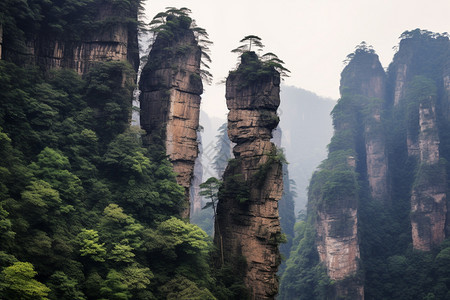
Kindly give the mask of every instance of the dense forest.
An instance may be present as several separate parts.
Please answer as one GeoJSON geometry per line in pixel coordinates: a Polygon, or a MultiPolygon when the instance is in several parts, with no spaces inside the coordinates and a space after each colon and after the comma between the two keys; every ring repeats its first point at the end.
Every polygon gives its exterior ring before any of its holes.
{"type": "MultiPolygon", "coordinates": [[[[404,32],[392,64],[384,71],[373,48],[362,42],[347,58],[341,77],[341,97],[331,113],[334,133],[328,146],[328,156],[318,167],[308,186],[307,213],[295,211],[293,175],[307,177],[321,153],[316,147],[312,156],[300,149],[300,140],[319,146],[330,135],[327,117],[311,120],[309,115],[294,122],[292,116],[282,124],[287,140],[295,135],[307,136],[304,129],[293,128],[314,121],[324,132],[319,139],[298,138],[287,146],[294,165],[289,166],[282,152],[271,142],[272,132],[282,118],[300,110],[329,111],[329,101],[303,93],[302,98],[314,98],[313,109],[291,102],[276,114],[280,99],[280,78],[290,72],[274,53],[261,54],[263,45],[258,35],[245,36],[234,51],[240,62],[229,74],[225,97],[230,110],[227,124],[221,125],[211,162],[220,178],[204,178],[200,187],[204,208],[189,221],[189,186],[198,153],[200,98],[205,83],[211,82],[208,31],[198,26],[187,8],[167,8],[147,24],[140,22],[143,0],[5,0],[0,3],[0,201],[0,299],[275,299],[450,299],[450,234],[447,192],[450,154],[450,36],[418,29],[404,32]],[[131,126],[133,92],[137,86],[137,70],[143,66],[141,105],[142,126],[131,126]],[[138,31],[151,31],[153,44],[139,63],[138,31]]],[[[286,88],[286,98],[291,97],[292,89],[286,88]]]]}
{"type": "MultiPolygon", "coordinates": [[[[1,129],[0,196],[0,293],[2,299],[230,299],[235,295],[233,274],[228,270],[212,269],[211,258],[214,249],[211,238],[200,228],[179,217],[184,198],[183,188],[176,183],[175,174],[162,146],[143,147],[141,128],[130,126],[132,93],[135,87],[136,72],[129,61],[99,61],[91,64],[88,71],[81,75],[70,68],[50,68],[38,59],[33,63],[31,55],[25,53],[30,39],[60,38],[69,44],[79,42],[85,31],[89,32],[95,25],[107,32],[116,19],[98,25],[88,13],[100,9],[97,1],[36,1],[20,2],[24,7],[17,7],[10,1],[2,1],[1,17],[3,28],[2,59],[0,63],[0,125],[1,129]],[[29,60],[21,60],[22,55],[31,56],[29,60]]],[[[138,11],[140,3],[127,1],[106,1],[125,16],[127,10],[138,11]]],[[[137,22],[122,17],[125,26],[137,26],[137,22]]],[[[190,19],[184,13],[183,21],[190,19]]]]}

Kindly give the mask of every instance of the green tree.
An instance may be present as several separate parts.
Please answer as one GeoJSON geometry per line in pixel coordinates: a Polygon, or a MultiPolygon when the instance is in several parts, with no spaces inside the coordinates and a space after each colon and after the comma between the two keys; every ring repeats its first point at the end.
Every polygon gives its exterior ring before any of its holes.
{"type": "Polygon", "coordinates": [[[37,273],[34,269],[32,264],[27,262],[15,262],[14,264],[4,269],[0,275],[0,292],[5,299],[48,299],[47,297],[50,290],[47,286],[33,279],[37,274],[37,273]]]}
{"type": "Polygon", "coordinates": [[[163,293],[167,295],[165,299],[172,300],[181,299],[204,300],[214,300],[216,299],[213,295],[208,289],[204,288],[200,288],[193,282],[188,279],[181,276],[177,276],[177,277],[173,279],[166,284],[160,288],[163,293]]]}
{"type": "Polygon", "coordinates": [[[105,279],[104,284],[100,290],[100,294],[106,299],[117,300],[127,300],[132,298],[132,293],[128,290],[128,286],[124,283],[122,279],[123,275],[119,272],[113,269],[111,269],[108,273],[106,280],[105,279]]]}
{"type": "Polygon", "coordinates": [[[49,295],[50,299],[72,300],[83,300],[87,298],[84,295],[79,289],[79,285],[77,281],[73,279],[68,277],[64,272],[58,271],[51,275],[48,285],[52,289],[49,295]]]}
{"type": "Polygon", "coordinates": [[[255,35],[247,35],[242,39],[238,42],[243,43],[245,43],[232,51],[234,53],[239,53],[241,54],[245,52],[249,52],[252,51],[252,46],[259,48],[257,49],[261,51],[264,46],[262,43],[262,39],[259,37],[255,35]]]}
{"type": "Polygon", "coordinates": [[[99,236],[97,231],[93,230],[83,229],[77,236],[77,243],[80,247],[79,251],[81,256],[86,256],[97,262],[105,262],[106,249],[104,247],[105,243],[99,243],[99,236]]]}
{"type": "Polygon", "coordinates": [[[217,221],[216,204],[217,206],[219,189],[222,185],[221,181],[214,177],[209,177],[205,183],[200,184],[200,195],[205,197],[205,198],[211,200],[201,209],[206,209],[212,206],[214,215],[214,227],[219,237],[220,243],[220,253],[222,265],[224,264],[224,258],[223,247],[222,236],[220,231],[220,227],[217,221]]]}

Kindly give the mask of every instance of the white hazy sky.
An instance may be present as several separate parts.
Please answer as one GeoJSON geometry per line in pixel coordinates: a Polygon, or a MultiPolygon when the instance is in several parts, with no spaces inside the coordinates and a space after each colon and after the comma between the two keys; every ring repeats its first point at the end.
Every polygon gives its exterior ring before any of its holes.
{"type": "Polygon", "coordinates": [[[145,5],[148,22],[159,12],[164,11],[166,7],[186,7],[192,10],[191,17],[196,20],[197,25],[207,30],[214,45],[210,46],[212,60],[211,71],[214,77],[212,86],[205,86],[205,91],[202,97],[202,108],[210,115],[224,118],[227,111],[225,103],[225,86],[214,84],[225,78],[230,70],[235,67],[238,56],[230,51],[240,45],[238,41],[247,35],[253,34],[259,36],[265,45],[264,52],[272,52],[285,62],[285,66],[291,71],[290,77],[285,79],[285,84],[309,90],[319,95],[336,99],[339,97],[339,82],[344,60],[362,40],[372,45],[379,56],[382,64],[386,68],[392,59],[394,52],[392,48],[398,44],[398,38],[403,31],[419,28],[441,33],[450,31],[450,0],[280,0],[276,1],[258,0],[224,0],[220,1],[208,0],[147,0],[145,5]]]}

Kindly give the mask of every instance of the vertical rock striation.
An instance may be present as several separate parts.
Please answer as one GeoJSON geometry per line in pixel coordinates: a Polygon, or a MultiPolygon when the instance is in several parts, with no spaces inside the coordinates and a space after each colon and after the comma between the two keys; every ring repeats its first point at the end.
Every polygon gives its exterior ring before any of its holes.
{"type": "MultiPolygon", "coordinates": [[[[398,284],[405,284],[404,291],[416,288],[416,282],[401,278],[409,272],[402,269],[415,264],[414,259],[423,255],[415,251],[412,255],[408,249],[411,241],[415,250],[427,251],[445,249],[443,242],[450,233],[447,191],[447,175],[450,167],[444,162],[450,160],[450,41],[448,35],[418,29],[402,33],[399,49],[386,75],[374,51],[364,43],[360,44],[354,53],[349,55],[349,63],[342,72],[341,85],[341,97],[332,112],[335,133],[330,142],[328,157],[314,174],[311,180],[308,192],[308,216],[304,233],[297,253],[303,257],[290,262],[302,267],[287,269],[281,286],[290,299],[303,294],[313,300],[316,296],[316,287],[322,285],[320,298],[339,299],[377,299],[397,297],[398,284]],[[331,284],[322,283],[323,269],[327,272],[331,284]],[[298,281],[305,286],[299,288],[293,287],[298,281]],[[311,254],[311,249],[315,246],[317,253],[311,254]],[[390,278],[381,284],[380,278],[390,278]],[[359,260],[364,267],[360,269],[359,260]],[[284,284],[284,278],[290,281],[284,284]]],[[[435,288],[424,287],[423,295],[434,294],[435,288]]],[[[442,252],[432,251],[429,255],[439,261],[442,252]]],[[[425,266],[419,265],[416,273],[420,273],[425,266]]],[[[436,278],[433,284],[439,284],[440,278],[436,278]]]]}
{"type": "Polygon", "coordinates": [[[227,107],[230,111],[228,115],[228,134],[232,142],[236,143],[233,149],[235,157],[228,165],[224,174],[224,185],[221,190],[218,204],[215,242],[223,251],[225,262],[233,265],[238,268],[237,264],[244,259],[243,280],[249,291],[252,299],[274,299],[278,289],[278,280],[276,274],[280,260],[278,245],[281,236],[281,232],[278,210],[278,202],[281,198],[283,190],[283,178],[281,162],[277,159],[276,146],[271,142],[272,132],[279,122],[276,111],[280,103],[280,75],[272,68],[269,74],[261,75],[251,82],[242,72],[248,66],[261,63],[254,52],[246,52],[241,57],[241,63],[238,69],[230,74],[227,79],[226,88],[227,107]]]}
{"type": "Polygon", "coordinates": [[[365,158],[359,157],[360,160],[364,159],[366,164],[366,173],[371,196],[374,200],[389,204],[388,181],[388,165],[386,149],[386,138],[382,122],[382,111],[385,100],[386,92],[386,76],[378,57],[379,56],[370,51],[367,53],[356,53],[349,65],[343,70],[341,80],[341,92],[360,97],[359,104],[362,109],[362,117],[364,120],[364,132],[363,136],[365,147],[365,158]]]}
{"type": "Polygon", "coordinates": [[[199,151],[198,156],[195,161],[194,166],[193,175],[193,179],[191,180],[190,193],[190,201],[191,205],[190,214],[191,216],[199,213],[202,209],[202,197],[200,194],[200,185],[203,181],[203,173],[202,156],[203,152],[202,141],[202,136],[200,132],[198,132],[198,139],[197,139],[199,151]]]}
{"type": "Polygon", "coordinates": [[[355,52],[351,60],[341,74],[341,98],[333,113],[333,120],[335,131],[333,139],[329,147],[330,153],[328,158],[311,182],[310,191],[310,200],[316,203],[317,207],[315,223],[316,233],[316,243],[320,261],[325,265],[327,273],[330,279],[336,281],[334,296],[355,299],[364,299],[364,286],[358,273],[360,269],[359,263],[360,257],[358,217],[360,208],[357,178],[366,178],[372,200],[385,205],[390,205],[388,189],[388,166],[386,148],[386,139],[382,124],[382,112],[385,95],[386,77],[377,55],[372,50],[362,45],[355,52]]]}
{"type": "Polygon", "coordinates": [[[447,208],[446,199],[446,172],[444,167],[439,160],[439,139],[437,127],[436,112],[436,99],[434,95],[429,95],[419,100],[419,133],[418,137],[419,153],[419,168],[413,188],[411,198],[411,220],[413,245],[415,249],[426,251],[431,250],[434,246],[438,246],[445,238],[445,229],[447,208]]]}
{"type": "MultiPolygon", "coordinates": [[[[46,70],[56,68],[70,68],[75,70],[80,74],[86,74],[95,62],[104,61],[128,61],[136,72],[139,65],[139,56],[137,30],[138,4],[134,2],[128,3],[126,8],[116,3],[105,1],[97,1],[86,5],[84,9],[92,13],[92,18],[88,21],[97,29],[85,28],[84,24],[80,24],[73,20],[64,20],[65,23],[75,22],[76,24],[70,24],[66,27],[75,26],[81,32],[76,32],[77,37],[72,33],[55,33],[44,30],[27,33],[27,37],[25,41],[25,48],[19,50],[5,46],[6,50],[0,58],[12,60],[19,64],[35,64],[46,70]]],[[[45,15],[48,12],[41,12],[45,15]]]]}
{"type": "Polygon", "coordinates": [[[418,29],[404,34],[398,50],[390,67],[390,72],[399,74],[400,70],[405,70],[402,81],[396,80],[395,86],[402,85],[402,93],[394,92],[394,103],[406,116],[406,146],[408,155],[418,164],[411,192],[411,217],[412,239],[414,248],[419,250],[428,251],[442,242],[445,238],[445,227],[447,216],[447,205],[446,194],[447,190],[446,177],[446,168],[440,160],[441,152],[446,152],[445,148],[440,147],[442,130],[448,126],[448,92],[449,88],[448,65],[448,60],[450,48],[448,38],[432,35],[418,29]]]}
{"type": "Polygon", "coordinates": [[[199,124],[200,101],[203,88],[200,72],[201,51],[193,32],[188,27],[176,32],[175,36],[169,39],[158,35],[152,47],[147,65],[143,69],[139,84],[141,91],[140,99],[141,115],[141,126],[147,134],[143,141],[147,146],[157,143],[162,143],[177,175],[177,182],[185,188],[186,204],[181,213],[183,217],[189,218],[189,190],[193,176],[194,166],[198,153],[197,132],[199,124]]]}

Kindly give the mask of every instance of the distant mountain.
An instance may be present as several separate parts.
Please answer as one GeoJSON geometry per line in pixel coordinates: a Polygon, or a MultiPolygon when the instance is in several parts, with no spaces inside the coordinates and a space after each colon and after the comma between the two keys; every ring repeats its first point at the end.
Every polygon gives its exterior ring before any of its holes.
{"type": "Polygon", "coordinates": [[[296,183],[298,196],[295,200],[296,212],[305,207],[307,199],[307,193],[306,189],[312,174],[315,169],[322,160],[326,158],[326,146],[329,142],[333,131],[330,113],[336,103],[333,99],[321,97],[309,91],[299,88],[291,86],[282,86],[281,91],[281,103],[278,113],[280,117],[280,126],[282,130],[282,146],[285,150],[286,157],[289,163],[288,167],[290,176],[296,183]]]}

